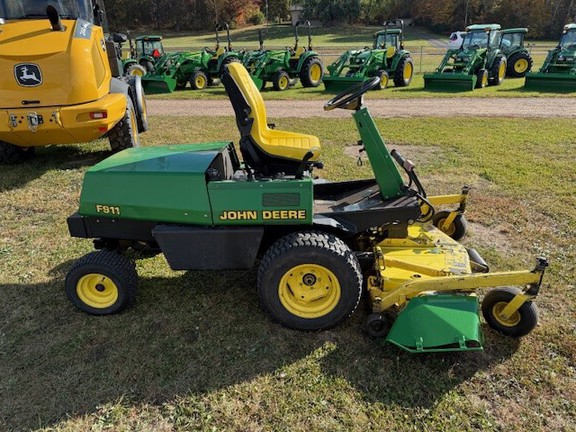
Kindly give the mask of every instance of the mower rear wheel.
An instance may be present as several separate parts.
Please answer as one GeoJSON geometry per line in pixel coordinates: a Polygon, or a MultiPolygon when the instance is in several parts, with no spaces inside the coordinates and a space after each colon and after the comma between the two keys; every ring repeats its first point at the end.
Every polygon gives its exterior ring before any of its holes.
{"type": "Polygon", "coordinates": [[[303,87],[317,87],[321,84],[323,77],[323,67],[322,63],[319,58],[315,57],[309,57],[305,62],[300,72],[300,79],[302,83],[303,87]]]}
{"type": "Polygon", "coordinates": [[[389,76],[386,70],[378,70],[376,77],[377,75],[380,79],[379,85],[375,89],[381,90],[386,89],[389,83],[389,76]]]}
{"type": "Polygon", "coordinates": [[[414,70],[413,62],[411,58],[406,56],[400,60],[394,73],[394,83],[396,87],[404,87],[409,85],[412,79],[414,70]]]}
{"type": "Polygon", "coordinates": [[[520,52],[511,56],[508,62],[507,69],[507,75],[511,77],[524,77],[531,69],[533,64],[533,60],[529,54],[525,52],[520,52]]]}
{"type": "Polygon", "coordinates": [[[484,318],[491,328],[507,336],[514,337],[520,337],[529,333],[535,328],[538,323],[538,310],[535,304],[531,301],[526,302],[515,312],[510,317],[504,318],[499,315],[516,295],[522,293],[519,289],[512,287],[504,287],[489,291],[485,296],[482,302],[482,310],[484,318]]]}
{"type": "Polygon", "coordinates": [[[485,88],[488,84],[488,73],[486,69],[482,68],[477,71],[476,77],[477,75],[477,82],[475,88],[485,88]]]}
{"type": "Polygon", "coordinates": [[[263,308],[270,314],[272,318],[287,327],[302,330],[321,330],[335,327],[351,315],[358,305],[362,291],[362,274],[358,260],[348,246],[340,239],[330,234],[319,232],[295,232],[281,238],[270,247],[264,256],[258,270],[257,283],[260,302],[263,308]]]}
{"type": "Polygon", "coordinates": [[[76,261],[66,276],[65,289],[68,298],[78,309],[93,315],[107,315],[119,312],[132,304],[136,296],[137,280],[137,275],[134,262],[123,256],[111,251],[103,250],[89,253],[76,261]]]}
{"type": "Polygon", "coordinates": [[[140,143],[138,129],[139,131],[136,113],[132,102],[131,98],[127,96],[126,101],[126,109],[124,117],[108,132],[108,136],[111,148],[113,152],[118,152],[125,149],[133,147],[139,147],[140,143]]]}
{"type": "Polygon", "coordinates": [[[274,90],[279,91],[283,91],[287,89],[289,87],[290,83],[290,78],[287,72],[280,70],[275,76],[273,80],[273,86],[274,90]]]}
{"type": "Polygon", "coordinates": [[[441,211],[434,214],[433,220],[433,225],[449,236],[455,240],[459,240],[465,236],[467,229],[467,221],[463,215],[459,215],[454,218],[453,222],[446,227],[444,227],[444,223],[451,213],[448,211],[441,211]]]}
{"type": "Polygon", "coordinates": [[[196,70],[195,70],[190,79],[190,82],[192,89],[197,90],[202,90],[206,88],[208,84],[208,79],[206,75],[202,70],[198,69],[196,70]]]}
{"type": "Polygon", "coordinates": [[[0,142],[0,165],[15,165],[26,161],[32,158],[35,151],[35,147],[21,147],[1,141],[0,142]]]}

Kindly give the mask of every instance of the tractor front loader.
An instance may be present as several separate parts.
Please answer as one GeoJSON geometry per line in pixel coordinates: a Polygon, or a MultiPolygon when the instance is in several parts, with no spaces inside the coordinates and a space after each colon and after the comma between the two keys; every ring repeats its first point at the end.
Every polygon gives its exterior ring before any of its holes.
{"type": "Polygon", "coordinates": [[[412,79],[414,68],[410,52],[404,49],[403,40],[403,20],[392,20],[385,23],[384,30],[374,34],[373,47],[359,50],[350,50],[345,52],[333,63],[327,67],[329,74],[323,78],[325,90],[332,92],[338,92],[355,85],[377,75],[380,79],[380,89],[386,88],[391,78],[396,87],[404,87],[409,85],[412,79]],[[391,26],[396,28],[388,28],[391,26]]]}
{"type": "Polygon", "coordinates": [[[525,89],[541,91],[576,91],[576,24],[565,24],[558,46],[551,50],[548,54],[542,66],[538,72],[526,74],[525,89]]]}
{"type": "Polygon", "coordinates": [[[245,269],[258,265],[256,281],[260,303],[273,319],[293,329],[317,331],[337,326],[355,311],[366,286],[372,313],[365,319],[365,331],[413,352],[481,350],[483,342],[476,291],[480,288],[516,285],[522,288],[493,288],[484,297],[481,310],[489,326],[511,337],[526,336],[537,325],[538,315],[534,299],[538,294],[547,263],[541,259],[533,270],[492,273],[478,253],[461,245],[453,237],[461,236],[468,189],[455,196],[428,196],[411,162],[394,150],[388,150],[367,108],[363,106],[363,93],[380,85],[378,76],[358,84],[326,103],[325,110],[340,108],[351,110],[361,138],[360,142],[373,168],[374,178],[336,182],[314,182],[313,169],[322,169],[320,141],[317,136],[269,128],[263,98],[244,66],[231,62],[222,78],[233,107],[240,136],[240,155],[231,141],[130,149],[113,156],[89,169],[84,179],[78,212],[68,217],[68,227],[73,237],[92,238],[96,249],[75,262],[66,276],[65,288],[68,298],[78,309],[97,316],[120,312],[135,301],[138,278],[134,263],[124,252],[130,248],[164,254],[172,270],[245,269]],[[459,205],[448,212],[437,211],[441,205],[459,205]]]}
{"type": "Polygon", "coordinates": [[[500,36],[500,24],[479,24],[467,26],[461,47],[448,50],[441,63],[434,73],[424,75],[425,90],[452,91],[469,91],[475,88],[483,88],[489,85],[500,85],[506,76],[507,64],[506,57],[499,48],[500,36]]]}
{"type": "Polygon", "coordinates": [[[64,0],[57,2],[42,0],[0,0],[0,69],[2,73],[0,80],[0,163],[18,163],[30,157],[37,146],[89,142],[107,135],[113,152],[139,145],[139,133],[148,129],[144,95],[139,75],[125,78],[115,42],[125,40],[120,35],[108,35],[104,5],[101,0],[64,0]]]}

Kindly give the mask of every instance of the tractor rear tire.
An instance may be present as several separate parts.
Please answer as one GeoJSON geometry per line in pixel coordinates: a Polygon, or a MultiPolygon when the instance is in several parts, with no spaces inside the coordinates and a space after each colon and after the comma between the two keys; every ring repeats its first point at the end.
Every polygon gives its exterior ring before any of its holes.
{"type": "Polygon", "coordinates": [[[190,82],[192,89],[197,90],[202,90],[206,88],[208,84],[208,80],[207,76],[202,70],[198,69],[196,70],[195,70],[190,79],[190,82]]]}
{"type": "Polygon", "coordinates": [[[135,300],[138,278],[134,262],[124,256],[112,251],[102,250],[89,253],[76,261],[66,276],[65,289],[67,296],[74,306],[83,311],[92,315],[107,315],[117,313],[132,304],[135,300]]]}
{"type": "Polygon", "coordinates": [[[273,80],[273,86],[274,90],[279,91],[283,91],[287,89],[290,85],[290,78],[287,72],[283,70],[279,70],[281,71],[278,71],[273,80]]]}
{"type": "Polygon", "coordinates": [[[502,318],[499,315],[512,299],[522,291],[512,287],[504,287],[491,290],[484,297],[482,304],[482,312],[485,319],[489,326],[495,330],[507,336],[518,338],[527,335],[537,326],[539,317],[538,310],[535,304],[531,301],[526,302],[514,313],[507,319],[502,318]]]}
{"type": "Polygon", "coordinates": [[[383,90],[387,88],[389,83],[389,76],[386,70],[379,70],[376,76],[380,77],[380,82],[378,86],[374,88],[376,89],[374,90],[383,90]]]}
{"type": "Polygon", "coordinates": [[[507,66],[505,57],[497,57],[494,61],[490,73],[489,84],[493,86],[499,86],[504,81],[506,74],[507,66]]]}
{"type": "Polygon", "coordinates": [[[0,165],[14,165],[22,163],[32,158],[35,151],[35,147],[22,147],[0,141],[0,165]]]}
{"type": "Polygon", "coordinates": [[[525,76],[531,69],[533,64],[533,60],[529,54],[525,52],[520,52],[511,56],[508,62],[507,69],[507,75],[511,77],[521,78],[525,76]]]}
{"type": "Polygon", "coordinates": [[[475,88],[485,88],[488,84],[488,73],[486,69],[482,68],[478,70],[476,74],[477,78],[477,82],[475,86],[475,88]]]}
{"type": "Polygon", "coordinates": [[[406,87],[411,83],[413,75],[414,69],[413,62],[410,57],[406,56],[400,60],[394,73],[394,83],[396,87],[406,87]]]}
{"type": "Polygon", "coordinates": [[[111,148],[111,150],[115,153],[125,149],[140,146],[137,117],[131,98],[127,96],[127,102],[125,114],[123,118],[108,132],[108,136],[111,148]]]}
{"type": "Polygon", "coordinates": [[[321,84],[323,77],[324,72],[323,69],[323,65],[320,59],[316,57],[311,57],[306,60],[301,69],[299,76],[303,87],[317,87],[321,84]]]}
{"type": "Polygon", "coordinates": [[[357,306],[361,297],[363,280],[360,265],[355,255],[343,241],[334,235],[320,232],[309,231],[291,233],[281,238],[270,247],[264,256],[258,269],[257,282],[260,303],[273,319],[290,328],[301,330],[321,330],[335,327],[353,313],[357,306]]]}

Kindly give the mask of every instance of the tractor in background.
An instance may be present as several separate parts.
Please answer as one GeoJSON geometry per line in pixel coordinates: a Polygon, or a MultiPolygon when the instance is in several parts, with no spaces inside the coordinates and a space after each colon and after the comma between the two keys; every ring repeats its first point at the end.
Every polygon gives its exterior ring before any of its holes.
{"type": "Polygon", "coordinates": [[[304,87],[318,87],[322,81],[324,73],[323,64],[317,52],[313,51],[310,22],[306,21],[308,32],[308,46],[299,46],[298,21],[294,26],[295,45],[281,50],[264,50],[261,32],[259,32],[260,44],[260,49],[252,52],[245,56],[243,63],[248,70],[257,87],[261,90],[265,88],[267,82],[272,82],[274,90],[282,91],[295,84],[299,78],[304,87]]]}
{"type": "Polygon", "coordinates": [[[548,54],[542,66],[538,72],[527,74],[524,88],[529,90],[550,91],[576,91],[576,24],[572,23],[564,26],[558,45],[552,50],[548,54]]]}
{"type": "Polygon", "coordinates": [[[489,85],[499,86],[506,76],[507,66],[506,57],[500,48],[500,24],[478,24],[468,26],[461,46],[457,49],[449,49],[438,67],[434,73],[424,75],[425,90],[454,91],[469,91],[475,88],[483,88],[489,85]]]}
{"type": "Polygon", "coordinates": [[[341,55],[338,59],[327,68],[329,74],[324,79],[325,90],[335,92],[340,91],[377,75],[380,79],[379,89],[387,88],[390,78],[396,87],[405,87],[409,85],[412,79],[414,70],[413,63],[410,52],[404,49],[403,38],[403,20],[390,20],[385,22],[384,29],[374,34],[374,40],[372,48],[366,48],[359,50],[350,50],[341,55]]]}
{"type": "Polygon", "coordinates": [[[507,59],[506,77],[520,78],[525,76],[531,69],[533,64],[533,60],[528,50],[524,45],[525,36],[528,31],[528,28],[513,28],[509,29],[505,29],[501,31],[500,43],[499,48],[502,53],[507,59]]]}
{"type": "Polygon", "coordinates": [[[139,133],[148,129],[145,100],[139,76],[125,77],[118,53],[118,43],[126,37],[108,34],[105,10],[102,0],[64,0],[57,3],[46,1],[25,2],[18,0],[0,0],[0,70],[4,71],[0,83],[0,163],[19,163],[32,156],[35,148],[41,146],[88,142],[107,136],[113,151],[139,146],[139,133]]]}

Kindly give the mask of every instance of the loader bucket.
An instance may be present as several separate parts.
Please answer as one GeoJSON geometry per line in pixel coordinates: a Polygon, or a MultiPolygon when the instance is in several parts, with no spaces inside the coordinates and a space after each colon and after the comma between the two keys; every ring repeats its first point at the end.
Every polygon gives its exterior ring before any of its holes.
{"type": "Polygon", "coordinates": [[[464,295],[443,294],[439,295],[426,295],[411,299],[406,307],[397,317],[388,335],[386,340],[408,351],[415,353],[453,351],[475,351],[482,350],[482,343],[483,339],[480,327],[478,299],[475,295],[464,295]]]}
{"type": "Polygon", "coordinates": [[[571,74],[551,73],[527,73],[525,79],[525,83],[524,88],[527,90],[557,92],[567,92],[576,91],[576,76],[571,74]]]}
{"type": "Polygon", "coordinates": [[[367,78],[355,77],[338,77],[324,76],[323,81],[326,91],[335,93],[339,93],[359,83],[363,82],[367,78]]]}
{"type": "Polygon", "coordinates": [[[177,84],[176,79],[166,76],[162,77],[146,75],[142,77],[142,83],[145,93],[149,94],[168,93],[172,93],[175,89],[177,84]]]}
{"type": "Polygon", "coordinates": [[[436,91],[454,92],[465,91],[471,91],[476,87],[477,77],[474,75],[470,75],[454,73],[434,73],[424,75],[425,90],[436,91]]]}

